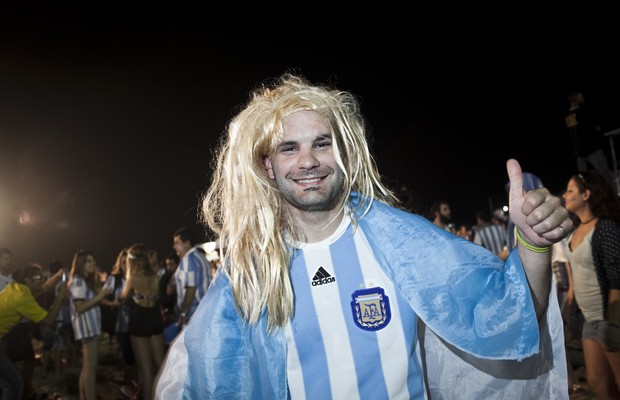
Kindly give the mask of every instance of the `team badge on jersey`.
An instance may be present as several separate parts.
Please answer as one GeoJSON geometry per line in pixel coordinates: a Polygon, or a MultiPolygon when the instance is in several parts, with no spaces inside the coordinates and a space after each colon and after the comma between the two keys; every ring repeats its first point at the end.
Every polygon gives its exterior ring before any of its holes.
{"type": "Polygon", "coordinates": [[[391,310],[388,296],[386,296],[383,289],[379,287],[370,288],[357,290],[352,293],[351,307],[355,324],[361,329],[371,331],[376,331],[384,328],[391,321],[391,310]]]}

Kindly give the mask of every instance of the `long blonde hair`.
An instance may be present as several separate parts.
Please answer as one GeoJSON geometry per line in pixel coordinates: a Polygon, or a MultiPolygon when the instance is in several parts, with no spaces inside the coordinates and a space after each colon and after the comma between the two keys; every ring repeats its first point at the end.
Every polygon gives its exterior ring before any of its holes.
{"type": "Polygon", "coordinates": [[[323,86],[313,86],[303,77],[287,73],[276,80],[266,83],[253,91],[247,106],[232,119],[216,153],[212,182],[202,200],[202,220],[218,236],[222,249],[223,260],[222,267],[230,279],[236,306],[245,321],[254,324],[267,307],[269,329],[284,326],[293,314],[293,292],[289,276],[289,265],[292,253],[284,238],[302,238],[284,205],[284,200],[265,170],[264,160],[274,154],[283,136],[283,119],[294,112],[312,110],[323,116],[329,125],[334,137],[334,155],[345,176],[340,207],[351,206],[348,200],[353,190],[361,195],[356,210],[363,216],[368,211],[374,199],[393,204],[398,202],[388,188],[383,185],[374,160],[368,148],[365,122],[356,99],[352,94],[323,86]]]}

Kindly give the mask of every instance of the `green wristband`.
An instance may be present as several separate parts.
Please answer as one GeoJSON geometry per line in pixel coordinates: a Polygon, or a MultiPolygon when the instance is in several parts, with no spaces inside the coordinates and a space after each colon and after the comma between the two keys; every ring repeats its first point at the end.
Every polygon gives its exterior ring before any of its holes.
{"type": "Polygon", "coordinates": [[[516,233],[517,239],[525,248],[531,251],[539,253],[543,253],[548,252],[551,248],[551,246],[541,247],[535,246],[525,241],[521,235],[520,230],[516,228],[516,233]]]}

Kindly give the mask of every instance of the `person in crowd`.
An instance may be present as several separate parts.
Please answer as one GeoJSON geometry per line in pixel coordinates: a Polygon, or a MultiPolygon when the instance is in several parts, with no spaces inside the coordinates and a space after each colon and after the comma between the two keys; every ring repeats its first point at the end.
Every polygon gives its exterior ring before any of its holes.
{"type": "Polygon", "coordinates": [[[101,304],[105,304],[110,307],[115,309],[114,334],[117,340],[122,357],[125,371],[125,378],[126,384],[121,387],[122,392],[130,397],[139,391],[136,361],[130,337],[129,328],[129,306],[121,299],[122,293],[126,283],[127,263],[127,249],[123,248],[118,252],[113,268],[104,285],[112,292],[108,297],[101,300],[101,304]]]}
{"type": "MultiPolygon", "coordinates": [[[[574,292],[572,280],[572,271],[564,250],[566,238],[561,241],[554,243],[552,250],[552,268],[554,275],[556,287],[558,304],[559,304],[566,334],[565,338],[569,337],[571,330],[569,324],[571,323],[570,318],[570,313],[574,303],[574,292]]],[[[575,370],[567,349],[566,353],[567,369],[567,375],[569,394],[583,393],[584,389],[577,381],[575,370]]]]}
{"type": "Polygon", "coordinates": [[[474,233],[470,225],[465,223],[463,223],[458,226],[456,234],[461,237],[467,240],[472,240],[474,233]]]}
{"type": "Polygon", "coordinates": [[[160,277],[159,284],[159,292],[161,309],[165,327],[175,322],[177,313],[176,308],[176,285],[174,275],[179,264],[179,258],[175,251],[170,251],[165,259],[166,272],[160,277]]]}
{"type": "Polygon", "coordinates": [[[163,323],[159,298],[159,279],[149,259],[149,250],[146,245],[139,243],[131,246],[127,252],[127,263],[126,284],[123,290],[121,298],[129,305],[129,328],[131,343],[135,353],[138,370],[139,383],[145,400],[153,400],[153,384],[154,378],[164,358],[163,323]]]}
{"type": "Polygon", "coordinates": [[[444,200],[437,200],[431,204],[430,213],[433,223],[438,226],[448,231],[452,230],[451,229],[451,210],[450,206],[448,202],[444,200]]]}
{"type": "Polygon", "coordinates": [[[474,243],[479,244],[505,260],[508,255],[507,247],[507,239],[506,228],[498,218],[500,216],[494,214],[493,218],[490,221],[487,213],[483,211],[479,211],[476,215],[477,223],[477,228],[473,239],[474,243]]]}
{"type": "Polygon", "coordinates": [[[107,288],[99,288],[96,259],[93,253],[87,250],[80,250],[74,253],[69,280],[69,287],[72,323],[75,340],[81,343],[82,355],[82,366],[79,378],[79,400],[96,400],[96,370],[98,365],[100,337],[102,333],[101,318],[99,303],[113,291],[107,288]]]}
{"type": "Polygon", "coordinates": [[[522,171],[517,160],[508,160],[506,166],[511,183],[510,210],[518,230],[519,243],[505,262],[484,248],[448,232],[423,217],[400,210],[396,199],[383,183],[367,144],[365,123],[356,98],[347,91],[312,84],[300,75],[287,74],[253,91],[247,106],[233,118],[218,153],[212,182],[203,199],[202,219],[224,245],[222,263],[214,280],[189,323],[173,342],[157,380],[156,399],[236,398],[241,399],[361,398],[503,398],[567,398],[562,322],[557,301],[551,301],[550,245],[564,237],[573,226],[565,208],[545,188],[525,193],[522,189],[522,171]]]}
{"type": "Polygon", "coordinates": [[[13,281],[12,276],[12,265],[13,255],[11,250],[7,248],[0,248],[0,291],[10,283],[13,281]]]}
{"type": "MultiPolygon", "coordinates": [[[[19,363],[23,384],[23,398],[30,398],[37,395],[33,386],[33,380],[36,362],[35,355],[35,350],[33,344],[33,338],[43,342],[44,337],[42,336],[40,326],[44,324],[43,333],[48,325],[42,322],[36,323],[24,317],[22,321],[5,334],[2,340],[5,344],[6,354],[14,363],[19,363]]],[[[60,273],[57,273],[50,277],[48,272],[39,263],[30,263],[40,269],[43,283],[42,290],[35,293],[35,299],[43,309],[49,309],[53,301],[50,297],[55,285],[60,279],[60,273]]],[[[44,350],[47,343],[44,342],[44,350]]]]}
{"type": "MultiPolygon", "coordinates": [[[[42,376],[45,377],[49,371],[54,369],[55,357],[57,354],[53,353],[53,347],[55,332],[55,324],[49,324],[42,322],[35,325],[34,331],[37,332],[42,342],[42,349],[40,362],[40,366],[42,370],[42,376]]],[[[54,301],[57,292],[56,288],[49,287],[49,290],[43,292],[36,296],[36,299],[40,306],[45,309],[49,309],[54,301]]],[[[45,270],[42,266],[43,274],[46,280],[59,273],[63,275],[64,271],[60,271],[62,264],[58,262],[51,262],[45,270]]],[[[57,318],[62,318],[62,314],[58,313],[57,318]]]]}
{"type": "Polygon", "coordinates": [[[149,249],[149,253],[148,256],[151,266],[156,273],[159,279],[162,276],[166,271],[165,265],[160,262],[159,254],[157,250],[153,249],[149,249]]]}
{"type": "MultiPolygon", "coordinates": [[[[101,312],[102,330],[103,336],[108,338],[108,344],[117,344],[116,327],[117,321],[118,319],[119,305],[115,300],[114,293],[110,293],[106,298],[102,299],[99,304],[100,312],[101,312]]],[[[113,266],[111,271],[105,271],[105,274],[99,273],[100,283],[105,287],[111,280],[111,275],[115,266],[113,266]]]]}
{"type": "MultiPolygon", "coordinates": [[[[64,295],[62,301],[60,310],[57,315],[53,327],[53,335],[51,351],[53,362],[54,377],[59,379],[63,363],[63,357],[68,366],[73,366],[77,352],[73,335],[71,322],[70,303],[68,296],[64,295]]],[[[54,274],[61,270],[61,280],[56,284],[55,291],[56,297],[60,296],[62,287],[65,286],[69,276],[70,268],[65,268],[62,262],[58,260],[51,260],[49,268],[51,273],[54,274]]]]}
{"type": "Polygon", "coordinates": [[[192,316],[201,300],[206,293],[211,281],[210,268],[205,252],[198,245],[194,231],[188,227],[182,227],[173,233],[173,247],[180,260],[180,263],[175,273],[175,277],[177,296],[177,305],[179,312],[177,319],[178,330],[182,329],[184,325],[192,316]]]}
{"type": "Polygon", "coordinates": [[[34,298],[45,290],[43,284],[43,270],[38,264],[31,264],[14,272],[13,277],[14,281],[8,284],[0,293],[0,392],[4,400],[21,399],[24,392],[24,382],[20,373],[6,353],[6,346],[5,335],[14,328],[22,323],[24,318],[37,323],[53,324],[62,302],[67,293],[66,283],[61,283],[59,292],[48,310],[43,309],[34,298]]]}
{"type": "Polygon", "coordinates": [[[575,229],[567,238],[566,255],[570,263],[575,300],[585,319],[582,329],[582,344],[588,385],[599,399],[620,399],[620,201],[602,175],[596,171],[588,171],[571,176],[563,196],[567,209],[578,217],[578,223],[575,229]]]}

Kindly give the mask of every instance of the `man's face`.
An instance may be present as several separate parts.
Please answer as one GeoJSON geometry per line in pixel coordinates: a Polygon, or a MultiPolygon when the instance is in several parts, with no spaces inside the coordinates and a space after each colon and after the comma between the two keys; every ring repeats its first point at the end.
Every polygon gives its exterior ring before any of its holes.
{"type": "Polygon", "coordinates": [[[178,257],[181,258],[191,249],[191,245],[189,240],[187,241],[183,241],[181,237],[182,236],[174,236],[173,239],[173,248],[175,251],[178,257]]]}
{"type": "Polygon", "coordinates": [[[344,176],[334,157],[333,148],[333,140],[331,132],[324,120],[318,113],[311,111],[299,111],[288,116],[283,120],[284,135],[274,155],[265,159],[265,166],[269,177],[275,181],[277,187],[289,205],[298,210],[306,212],[313,211],[329,211],[334,209],[342,194],[344,176]]]}
{"type": "Polygon", "coordinates": [[[0,272],[6,275],[10,274],[12,271],[12,260],[13,258],[11,254],[6,253],[1,256],[0,257],[0,272]]]}
{"type": "Polygon", "coordinates": [[[451,220],[451,211],[449,205],[445,204],[441,204],[439,212],[441,221],[446,224],[450,222],[451,220]]]}
{"type": "Polygon", "coordinates": [[[44,277],[42,273],[38,273],[33,276],[25,279],[26,284],[31,290],[34,294],[36,294],[42,291],[43,287],[44,279],[44,277]]]}
{"type": "Polygon", "coordinates": [[[174,272],[176,269],[178,265],[174,259],[172,259],[166,258],[165,262],[167,271],[172,272],[174,272]]]}

